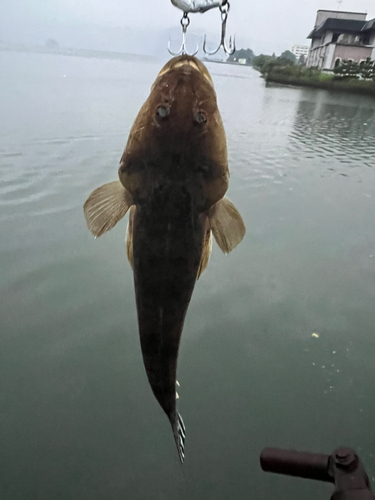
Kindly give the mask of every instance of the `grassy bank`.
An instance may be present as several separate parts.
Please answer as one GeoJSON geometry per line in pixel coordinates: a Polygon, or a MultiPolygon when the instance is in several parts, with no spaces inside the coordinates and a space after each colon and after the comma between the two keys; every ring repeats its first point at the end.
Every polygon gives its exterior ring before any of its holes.
{"type": "Polygon", "coordinates": [[[285,67],[275,66],[276,67],[263,68],[262,73],[267,82],[274,82],[282,84],[311,87],[329,90],[335,90],[366,95],[375,96],[375,82],[371,80],[362,80],[354,78],[343,78],[320,72],[314,69],[307,69],[302,67],[292,66],[285,67]]]}

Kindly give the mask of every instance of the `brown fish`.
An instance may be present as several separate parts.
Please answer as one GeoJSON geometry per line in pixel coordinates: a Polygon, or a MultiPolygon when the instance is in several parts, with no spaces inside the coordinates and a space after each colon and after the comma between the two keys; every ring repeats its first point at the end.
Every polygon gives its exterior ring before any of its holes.
{"type": "Polygon", "coordinates": [[[176,408],[176,375],[179,344],[185,317],[196,281],[207,265],[211,249],[211,232],[223,253],[228,253],[244,238],[245,230],[242,218],[230,201],[224,198],[229,178],[225,132],[217,105],[212,79],[206,67],[194,57],[183,55],[173,59],[164,66],[152,87],[150,95],[140,111],[131,130],[126,147],[120,162],[119,180],[105,185],[92,192],[84,206],[84,212],[89,229],[97,238],[109,230],[130,210],[127,240],[127,256],[133,268],[140,338],[144,363],[150,385],[156,398],[171,422],[180,460],[184,460],[185,427],[176,408]]]}

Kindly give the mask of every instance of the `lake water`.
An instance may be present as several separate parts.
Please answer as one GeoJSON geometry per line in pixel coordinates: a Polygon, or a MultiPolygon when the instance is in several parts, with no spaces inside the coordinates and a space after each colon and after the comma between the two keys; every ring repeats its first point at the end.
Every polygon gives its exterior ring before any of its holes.
{"type": "Polygon", "coordinates": [[[231,179],[228,194],[243,216],[248,230],[242,245],[225,257],[215,243],[209,267],[196,285],[183,333],[179,359],[179,407],[187,428],[185,465],[180,465],[169,423],[149,389],[142,361],[138,335],[132,272],[125,256],[125,220],[109,233],[95,241],[85,226],[82,205],[93,188],[117,178],[118,163],[130,128],[162,63],[111,61],[58,56],[0,52],[0,320],[0,496],[2,500],[163,500],[328,499],[333,488],[329,485],[270,475],[261,472],[258,457],[263,447],[272,446],[328,453],[341,444],[357,449],[372,479],[375,474],[375,159],[375,99],[316,90],[268,86],[252,68],[210,64],[228,139],[231,179]]]}

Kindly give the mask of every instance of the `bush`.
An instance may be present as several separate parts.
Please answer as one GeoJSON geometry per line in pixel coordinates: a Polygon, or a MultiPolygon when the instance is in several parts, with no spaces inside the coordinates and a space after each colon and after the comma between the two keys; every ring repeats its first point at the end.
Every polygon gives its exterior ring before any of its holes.
{"type": "Polygon", "coordinates": [[[364,80],[368,80],[373,79],[375,82],[375,62],[370,59],[372,58],[368,57],[364,62],[360,63],[359,68],[360,75],[364,80]]]}
{"type": "Polygon", "coordinates": [[[336,90],[375,96],[375,81],[363,80],[356,78],[342,77],[321,72],[314,68],[304,68],[300,66],[279,66],[275,64],[269,67],[269,71],[265,75],[266,80],[281,83],[296,85],[307,86],[330,90],[336,90]]]}
{"type": "Polygon", "coordinates": [[[271,62],[276,60],[276,57],[262,54],[260,55],[255,57],[252,62],[253,66],[260,69],[261,70],[263,69],[265,65],[271,62]]]}
{"type": "Polygon", "coordinates": [[[360,68],[359,64],[349,60],[343,60],[338,66],[334,68],[334,72],[338,77],[343,78],[348,78],[355,79],[359,77],[360,69],[360,68]]]}
{"type": "Polygon", "coordinates": [[[262,74],[265,75],[269,74],[271,72],[279,72],[283,73],[284,71],[288,72],[289,71],[299,71],[301,67],[296,65],[288,59],[279,57],[277,58],[272,58],[265,62],[261,68],[259,68],[262,74]]]}
{"type": "Polygon", "coordinates": [[[315,67],[306,68],[300,65],[296,65],[289,60],[282,57],[277,58],[269,56],[258,56],[254,61],[254,66],[257,59],[262,63],[261,67],[258,66],[261,72],[267,81],[272,81],[289,84],[310,86],[319,88],[340,90],[371,95],[375,95],[375,63],[369,58],[360,65],[351,61],[344,60],[339,66],[335,68],[334,74],[326,73],[320,71],[315,67]]]}
{"type": "Polygon", "coordinates": [[[303,79],[305,81],[309,80],[313,82],[325,81],[332,80],[332,75],[322,73],[315,68],[306,68],[300,65],[294,65],[289,62],[285,65],[285,59],[283,62],[279,57],[277,60],[266,64],[262,70],[263,75],[269,78],[280,76],[290,80],[299,80],[303,79]]]}
{"type": "Polygon", "coordinates": [[[324,82],[332,81],[334,78],[334,76],[330,74],[324,73],[320,73],[319,76],[319,81],[324,82]]]}

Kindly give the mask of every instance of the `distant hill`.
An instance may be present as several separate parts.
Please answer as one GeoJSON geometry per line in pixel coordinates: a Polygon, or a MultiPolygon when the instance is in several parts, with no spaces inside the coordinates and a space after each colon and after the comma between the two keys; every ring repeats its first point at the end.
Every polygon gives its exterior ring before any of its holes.
{"type": "Polygon", "coordinates": [[[45,45],[46,49],[51,50],[59,50],[60,47],[57,41],[53,39],[50,38],[46,41],[45,45]]]}
{"type": "Polygon", "coordinates": [[[255,56],[254,52],[250,49],[239,49],[241,50],[236,50],[234,54],[228,57],[227,61],[230,62],[237,62],[241,59],[246,60],[246,64],[251,64],[255,56]]]}
{"type": "Polygon", "coordinates": [[[152,56],[128,53],[124,52],[106,51],[100,50],[80,49],[61,47],[49,43],[44,45],[5,44],[3,46],[0,42],[0,50],[11,52],[21,52],[43,54],[50,54],[66,56],[102,59],[108,59],[129,61],[134,60],[140,60],[152,62],[158,60],[156,57],[152,56]]]}
{"type": "MultiPolygon", "coordinates": [[[[87,24],[74,25],[59,23],[49,25],[48,29],[40,30],[36,24],[30,27],[26,25],[24,30],[21,25],[17,31],[9,29],[1,33],[1,39],[12,45],[37,46],[45,46],[49,49],[57,50],[62,47],[78,47],[82,49],[103,51],[119,53],[127,53],[153,56],[164,60],[171,57],[167,49],[169,39],[171,39],[171,48],[173,52],[179,50],[182,40],[182,29],[177,19],[175,24],[166,29],[155,26],[155,28],[140,29],[132,26],[124,27],[115,26],[111,27],[87,24]],[[45,43],[48,38],[48,47],[45,43]]],[[[217,42],[217,34],[194,28],[193,22],[187,33],[187,49],[189,53],[193,53],[199,44],[199,57],[205,56],[202,50],[204,35],[207,34],[209,51],[215,49],[217,42]]],[[[226,60],[225,54],[221,49],[216,56],[226,60]]]]}

